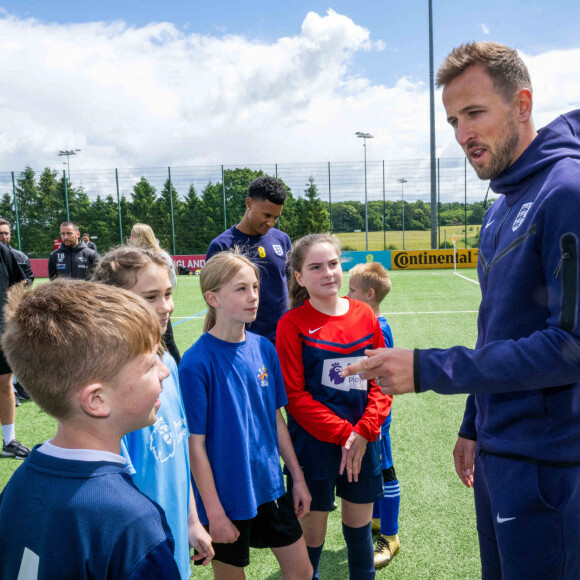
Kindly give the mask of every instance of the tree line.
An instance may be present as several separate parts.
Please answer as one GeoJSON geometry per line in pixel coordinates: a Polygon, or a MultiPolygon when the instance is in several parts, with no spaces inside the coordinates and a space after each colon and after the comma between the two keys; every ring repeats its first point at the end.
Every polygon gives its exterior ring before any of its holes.
{"type": "MultiPolygon", "coordinates": [[[[180,196],[168,178],[160,192],[144,177],[135,183],[129,195],[89,197],[82,186],[74,187],[54,170],[47,167],[38,177],[32,168],[26,167],[16,181],[15,191],[17,203],[21,249],[32,258],[45,258],[52,252],[54,238],[59,238],[59,225],[67,219],[67,199],[69,218],[95,237],[100,253],[126,240],[135,222],[151,224],[162,247],[175,254],[204,254],[211,240],[226,228],[239,222],[244,214],[248,187],[251,181],[265,173],[247,168],[225,169],[223,182],[209,183],[198,193],[192,183],[180,196]]],[[[278,226],[294,240],[309,233],[331,231],[338,233],[365,230],[365,205],[359,201],[330,202],[321,200],[314,178],[310,177],[301,192],[293,192],[287,185],[288,195],[278,226]]],[[[368,203],[368,231],[402,230],[402,201],[372,201],[368,203]]],[[[418,200],[404,203],[405,230],[430,230],[430,204],[418,200]]],[[[466,205],[459,203],[446,203],[439,206],[439,225],[465,223],[466,205]]],[[[0,214],[13,224],[12,246],[17,247],[16,212],[12,194],[4,193],[0,200],[0,214]]],[[[467,224],[481,224],[483,213],[481,203],[467,204],[467,224]]]]}

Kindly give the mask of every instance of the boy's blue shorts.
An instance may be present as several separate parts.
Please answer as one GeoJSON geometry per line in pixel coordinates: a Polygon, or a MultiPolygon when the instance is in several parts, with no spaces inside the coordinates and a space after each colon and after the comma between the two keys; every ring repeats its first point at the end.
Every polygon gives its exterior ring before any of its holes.
{"type": "MultiPolygon", "coordinates": [[[[321,511],[326,512],[332,510],[335,497],[335,490],[337,496],[345,500],[355,504],[368,504],[381,499],[384,495],[383,478],[381,474],[369,477],[362,477],[359,475],[358,482],[348,482],[346,472],[342,475],[335,479],[315,480],[309,478],[305,473],[305,479],[312,498],[311,506],[310,507],[311,511],[321,511]]],[[[288,474],[287,481],[288,494],[292,494],[292,478],[288,474]]]]}

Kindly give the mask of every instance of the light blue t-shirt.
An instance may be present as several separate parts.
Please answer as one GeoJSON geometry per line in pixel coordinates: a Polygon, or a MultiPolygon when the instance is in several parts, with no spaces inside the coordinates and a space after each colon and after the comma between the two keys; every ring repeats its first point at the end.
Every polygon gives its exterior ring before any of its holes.
{"type": "MultiPolygon", "coordinates": [[[[185,353],[178,369],[190,433],[206,436],[205,444],[220,501],[230,520],[247,520],[256,516],[258,506],[281,497],[285,491],[280,461],[277,431],[276,410],[286,404],[287,400],[276,348],[265,338],[246,331],[246,340],[239,343],[226,342],[206,333],[185,353]]],[[[200,521],[207,526],[208,517],[195,484],[194,491],[200,521]]]]}
{"type": "Polygon", "coordinates": [[[151,426],[127,434],[121,441],[121,453],[127,460],[127,466],[131,472],[135,486],[163,508],[175,542],[175,558],[183,578],[187,579],[191,576],[188,534],[188,524],[190,476],[188,445],[189,431],[180,389],[176,363],[167,350],[163,356],[163,363],[170,369],[170,374],[163,382],[163,389],[159,397],[161,406],[157,414],[157,421],[151,426]]]}

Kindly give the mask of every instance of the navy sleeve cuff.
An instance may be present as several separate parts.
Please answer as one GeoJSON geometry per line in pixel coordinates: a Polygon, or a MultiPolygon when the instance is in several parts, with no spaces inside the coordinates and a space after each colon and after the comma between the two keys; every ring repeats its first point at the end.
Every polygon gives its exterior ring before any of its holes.
{"type": "Polygon", "coordinates": [[[420,380],[419,357],[419,349],[415,349],[414,352],[413,362],[414,378],[414,386],[416,394],[421,392],[420,385],[420,380]]]}

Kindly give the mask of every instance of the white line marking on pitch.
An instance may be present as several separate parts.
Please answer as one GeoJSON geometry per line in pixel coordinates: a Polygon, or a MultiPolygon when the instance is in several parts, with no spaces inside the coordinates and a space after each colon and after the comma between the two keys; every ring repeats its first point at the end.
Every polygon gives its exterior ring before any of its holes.
{"type": "Polygon", "coordinates": [[[477,285],[479,286],[479,282],[462,275],[456,272],[454,272],[454,274],[477,285]]]}
{"type": "Polygon", "coordinates": [[[478,310],[468,310],[466,311],[423,311],[415,312],[417,311],[411,312],[389,312],[381,313],[386,317],[396,315],[425,315],[423,314],[432,315],[455,314],[477,314],[478,310]]]}

